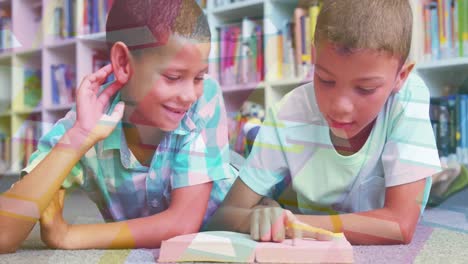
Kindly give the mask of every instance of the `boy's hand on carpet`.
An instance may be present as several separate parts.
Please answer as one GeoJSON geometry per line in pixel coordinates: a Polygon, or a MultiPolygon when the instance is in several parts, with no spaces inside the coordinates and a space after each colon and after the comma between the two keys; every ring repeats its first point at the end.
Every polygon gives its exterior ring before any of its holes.
{"type": "Polygon", "coordinates": [[[40,220],[40,224],[41,238],[44,243],[48,246],[52,248],[66,248],[66,238],[69,228],[68,224],[63,217],[63,208],[64,202],[65,190],[62,189],[57,192],[55,196],[46,209],[42,214],[40,220]]]}

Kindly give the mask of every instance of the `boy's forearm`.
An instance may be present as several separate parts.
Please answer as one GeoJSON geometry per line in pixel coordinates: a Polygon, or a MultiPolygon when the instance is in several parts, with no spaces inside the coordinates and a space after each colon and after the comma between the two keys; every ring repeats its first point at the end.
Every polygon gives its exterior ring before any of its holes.
{"type": "Polygon", "coordinates": [[[221,206],[216,212],[211,218],[211,219],[206,228],[213,231],[218,230],[224,230],[243,233],[250,233],[250,220],[252,209],[236,207],[232,206],[221,206]]]}
{"type": "Polygon", "coordinates": [[[188,215],[182,216],[171,213],[169,209],[158,214],[150,216],[120,222],[96,224],[76,225],[71,225],[62,247],[66,249],[117,249],[140,248],[159,248],[162,241],[166,240],[179,235],[198,232],[199,228],[191,230],[192,224],[184,220],[191,219],[188,215]]]}
{"type": "Polygon", "coordinates": [[[40,213],[47,207],[50,201],[60,187],[64,180],[71,170],[81,158],[95,143],[78,131],[71,129],[65,133],[56,145],[52,148],[50,152],[31,172],[26,175],[9,190],[4,195],[19,199],[23,198],[29,201],[34,201],[38,207],[40,213]]]}
{"type": "Polygon", "coordinates": [[[134,236],[126,220],[122,222],[100,224],[70,225],[69,228],[68,233],[65,240],[61,246],[64,249],[116,249],[135,248],[136,244],[134,236]]]}
{"type": "Polygon", "coordinates": [[[85,153],[94,143],[75,130],[69,130],[51,151],[33,170],[6,192],[0,195],[0,253],[8,251],[15,251],[27,236],[42,213],[60,187],[62,183],[73,167],[85,153]]]}
{"type": "Polygon", "coordinates": [[[413,232],[415,228],[406,227],[395,217],[389,209],[384,208],[361,213],[346,214],[325,216],[326,215],[296,215],[299,220],[310,225],[336,232],[343,232],[350,243],[358,245],[393,244],[409,243],[413,232]]]}

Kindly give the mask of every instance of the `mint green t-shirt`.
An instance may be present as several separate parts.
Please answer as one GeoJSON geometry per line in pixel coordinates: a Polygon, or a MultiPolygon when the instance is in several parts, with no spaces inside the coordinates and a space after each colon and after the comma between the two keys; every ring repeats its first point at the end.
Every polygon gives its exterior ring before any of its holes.
{"type": "Polygon", "coordinates": [[[366,142],[358,152],[348,156],[339,155],[331,142],[328,124],[320,112],[316,102],[313,84],[309,83],[295,89],[283,98],[280,103],[268,111],[267,117],[258,134],[251,153],[239,176],[252,190],[261,195],[279,199],[285,206],[304,214],[366,211],[383,207],[386,187],[401,185],[427,178],[425,203],[431,183],[430,177],[441,169],[434,136],[429,117],[429,92],[424,82],[416,75],[412,73],[399,92],[390,96],[383,108],[379,113],[374,126],[366,142]]]}

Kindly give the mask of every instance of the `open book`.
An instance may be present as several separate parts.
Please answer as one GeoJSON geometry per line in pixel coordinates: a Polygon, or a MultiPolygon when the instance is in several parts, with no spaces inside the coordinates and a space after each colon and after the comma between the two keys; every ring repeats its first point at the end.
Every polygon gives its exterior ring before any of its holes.
{"type": "Polygon", "coordinates": [[[319,241],[312,239],[304,239],[296,241],[294,245],[289,238],[281,243],[267,242],[257,242],[251,239],[249,235],[240,233],[221,231],[210,231],[178,236],[162,242],[158,261],[159,263],[170,262],[213,262],[276,263],[353,263],[353,250],[351,245],[344,236],[341,236],[329,241],[319,241]]]}

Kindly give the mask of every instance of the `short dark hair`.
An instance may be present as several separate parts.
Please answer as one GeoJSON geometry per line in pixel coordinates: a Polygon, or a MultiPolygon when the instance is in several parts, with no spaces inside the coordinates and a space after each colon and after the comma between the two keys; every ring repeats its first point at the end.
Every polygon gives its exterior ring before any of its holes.
{"type": "Polygon", "coordinates": [[[326,40],[337,45],[340,49],[351,51],[355,49],[369,49],[388,52],[393,55],[400,56],[404,62],[408,57],[411,45],[413,16],[409,0],[324,0],[320,13],[317,20],[317,26],[314,39],[315,45],[319,45],[321,41],[326,40]]]}
{"type": "Polygon", "coordinates": [[[113,5],[109,13],[106,24],[106,39],[109,49],[117,42],[120,41],[126,44],[130,50],[138,50],[165,45],[172,34],[201,42],[210,42],[211,38],[211,34],[206,16],[195,0],[115,0],[113,5]]]}

